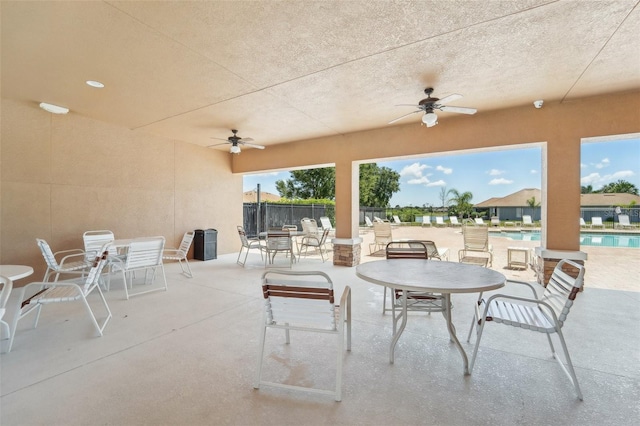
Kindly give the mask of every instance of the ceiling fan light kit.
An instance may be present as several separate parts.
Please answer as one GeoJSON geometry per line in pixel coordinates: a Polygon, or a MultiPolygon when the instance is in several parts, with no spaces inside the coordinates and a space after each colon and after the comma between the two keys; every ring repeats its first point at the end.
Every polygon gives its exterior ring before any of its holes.
{"type": "Polygon", "coordinates": [[[392,124],[415,113],[423,112],[422,122],[428,127],[432,127],[438,124],[438,117],[433,110],[439,110],[445,112],[450,112],[466,114],[470,115],[474,114],[478,111],[473,108],[449,106],[445,105],[449,102],[462,98],[462,95],[458,94],[452,94],[440,99],[441,98],[430,97],[434,89],[432,88],[426,88],[424,91],[428,98],[423,99],[416,105],[395,105],[398,106],[411,106],[418,109],[393,120],[387,124],[392,124]]]}
{"type": "Polygon", "coordinates": [[[259,149],[264,149],[265,147],[261,145],[254,144],[252,138],[242,138],[237,136],[238,130],[236,129],[231,129],[233,135],[228,137],[227,139],[215,138],[211,138],[225,141],[222,143],[207,146],[209,147],[213,147],[227,144],[231,144],[229,152],[232,154],[240,154],[241,150],[240,146],[242,145],[259,149]]]}

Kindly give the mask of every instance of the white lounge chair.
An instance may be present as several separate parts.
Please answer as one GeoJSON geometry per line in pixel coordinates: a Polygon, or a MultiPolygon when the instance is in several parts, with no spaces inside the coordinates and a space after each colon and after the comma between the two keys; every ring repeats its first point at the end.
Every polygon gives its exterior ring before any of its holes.
{"type": "Polygon", "coordinates": [[[455,227],[457,226],[461,226],[463,225],[459,222],[457,217],[455,216],[450,216],[449,219],[451,226],[455,227]]]}
{"type": "Polygon", "coordinates": [[[535,223],[532,221],[532,217],[529,215],[523,215],[522,218],[522,226],[525,227],[535,227],[535,223]]]}
{"type": "Polygon", "coordinates": [[[482,218],[475,218],[474,221],[476,225],[486,225],[486,224],[482,218]]]}
{"type": "Polygon", "coordinates": [[[435,217],[436,221],[436,227],[445,227],[446,225],[444,222],[444,218],[441,216],[437,216],[435,217]]]}
{"type": "Polygon", "coordinates": [[[369,227],[373,227],[373,223],[369,217],[367,216],[364,217],[364,218],[366,226],[369,227]]]}
{"type": "Polygon", "coordinates": [[[584,218],[580,217],[580,227],[582,228],[586,228],[587,226],[586,221],[585,223],[584,218]]]}
{"type": "Polygon", "coordinates": [[[625,215],[622,214],[618,215],[618,224],[616,224],[616,228],[629,229],[634,228],[634,226],[630,223],[630,219],[628,215],[625,215]]]}
{"type": "Polygon", "coordinates": [[[431,216],[429,215],[425,216],[422,216],[422,226],[431,226],[431,216]]]}
{"type": "MultiPolygon", "coordinates": [[[[346,333],[346,350],[351,351],[351,289],[347,284],[341,296],[339,304],[335,304],[333,284],[327,273],[316,271],[267,271],[262,276],[262,292],[265,299],[259,337],[259,349],[254,388],[259,389],[262,385],[287,389],[330,395],[337,401],[341,401],[342,393],[343,352],[346,333]],[[297,332],[314,332],[334,334],[336,338],[337,350],[335,388],[331,390],[314,388],[302,385],[263,380],[262,375],[265,353],[266,328],[277,328],[285,331],[285,344],[290,345],[290,330],[297,332]]],[[[305,368],[314,365],[315,360],[305,363],[305,368]]],[[[289,350],[285,350],[283,356],[288,357],[289,350]]],[[[300,343],[304,344],[306,339],[299,339],[300,343]]]]}
{"type": "Polygon", "coordinates": [[[592,217],[591,220],[591,228],[604,228],[604,225],[601,217],[592,217]]]}

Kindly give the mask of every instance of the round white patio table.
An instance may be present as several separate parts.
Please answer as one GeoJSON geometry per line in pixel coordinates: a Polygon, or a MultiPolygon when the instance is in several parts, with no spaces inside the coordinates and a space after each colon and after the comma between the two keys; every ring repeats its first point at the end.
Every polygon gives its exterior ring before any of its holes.
{"type": "Polygon", "coordinates": [[[32,267],[23,265],[0,265],[0,275],[8,278],[14,281],[31,275],[34,271],[32,267]]]}
{"type": "Polygon", "coordinates": [[[402,290],[402,323],[393,336],[390,346],[390,363],[394,363],[394,348],[406,325],[407,319],[407,291],[415,291],[442,294],[445,299],[445,317],[451,341],[456,345],[462,356],[465,376],[469,374],[467,355],[456,336],[456,332],[451,320],[451,293],[478,293],[494,290],[505,286],[506,279],[504,275],[488,268],[479,266],[454,262],[432,260],[410,259],[386,259],[359,264],[356,268],[356,275],[360,278],[369,282],[395,289],[402,290]]]}

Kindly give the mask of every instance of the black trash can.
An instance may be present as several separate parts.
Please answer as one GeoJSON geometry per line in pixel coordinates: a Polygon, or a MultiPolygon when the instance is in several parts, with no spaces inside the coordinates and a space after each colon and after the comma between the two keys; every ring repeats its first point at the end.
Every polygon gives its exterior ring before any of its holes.
{"type": "Polygon", "coordinates": [[[205,229],[207,230],[195,229],[194,244],[194,258],[198,260],[203,260],[203,261],[215,259],[217,258],[217,229],[205,229]]]}

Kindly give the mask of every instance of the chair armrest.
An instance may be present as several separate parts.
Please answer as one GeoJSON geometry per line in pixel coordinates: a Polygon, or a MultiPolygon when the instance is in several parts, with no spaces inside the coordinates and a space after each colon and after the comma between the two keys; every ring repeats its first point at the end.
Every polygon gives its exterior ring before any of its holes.
{"type": "Polygon", "coordinates": [[[163,255],[168,254],[177,254],[181,251],[178,249],[173,248],[163,249],[163,255]]]}
{"type": "Polygon", "coordinates": [[[60,261],[59,262],[60,266],[63,266],[65,262],[69,259],[72,259],[76,257],[80,257],[84,258],[86,254],[83,250],[79,249],[70,249],[72,250],[67,250],[61,251],[54,253],[54,257],[57,257],[59,254],[70,253],[62,257],[60,261]]]}
{"type": "Polygon", "coordinates": [[[512,284],[523,285],[529,287],[533,293],[534,296],[537,300],[538,296],[538,295],[536,287],[540,287],[539,285],[535,285],[531,283],[519,280],[508,280],[507,279],[506,284],[512,284]]]}

